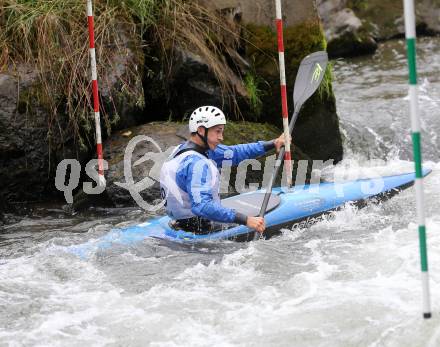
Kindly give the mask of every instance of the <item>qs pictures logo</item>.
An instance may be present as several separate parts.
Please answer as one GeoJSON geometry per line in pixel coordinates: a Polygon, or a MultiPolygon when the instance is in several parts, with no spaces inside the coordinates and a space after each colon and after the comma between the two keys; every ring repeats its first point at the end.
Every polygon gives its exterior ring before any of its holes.
{"type": "Polygon", "coordinates": [[[160,178],[160,170],[163,163],[169,155],[169,153],[174,149],[173,147],[169,148],[166,152],[162,152],[160,147],[151,137],[144,135],[138,135],[131,139],[126,148],[124,156],[124,170],[125,182],[115,182],[116,185],[122,188],[127,189],[132,197],[140,207],[147,211],[152,212],[156,211],[163,207],[166,201],[162,200],[158,204],[152,205],[146,202],[142,197],[141,192],[153,186],[155,182],[158,182],[160,178]],[[134,182],[132,167],[132,161],[133,153],[137,145],[143,142],[150,142],[159,152],[149,152],[133,163],[133,167],[139,166],[150,159],[153,163],[153,164],[147,177],[145,177],[138,182],[134,182]]]}
{"type": "MultiPolygon", "coordinates": [[[[152,212],[156,211],[163,207],[165,202],[161,200],[156,204],[152,205],[144,200],[141,193],[154,185],[160,178],[160,170],[163,163],[168,157],[175,147],[170,147],[164,153],[157,142],[150,137],[145,135],[139,135],[131,139],[125,149],[123,164],[123,169],[125,182],[114,182],[115,185],[127,190],[138,205],[140,207],[147,211],[152,212]],[[134,181],[133,169],[147,161],[152,161],[153,163],[147,175],[137,182],[134,181]],[[132,164],[133,154],[137,146],[142,143],[145,145],[151,144],[153,149],[158,151],[148,152],[132,164]]],[[[76,159],[65,159],[58,164],[55,181],[55,185],[58,190],[63,192],[67,203],[73,203],[73,191],[78,187],[82,170],[81,165],[76,159]]],[[[93,182],[83,182],[83,191],[87,194],[93,195],[100,194],[106,189],[107,182],[100,182],[97,168],[98,164],[98,160],[94,159],[87,163],[85,170],[88,177],[92,179],[95,183],[95,187],[93,187],[93,182]]],[[[108,162],[103,159],[103,164],[104,170],[108,170],[108,162]]]]}

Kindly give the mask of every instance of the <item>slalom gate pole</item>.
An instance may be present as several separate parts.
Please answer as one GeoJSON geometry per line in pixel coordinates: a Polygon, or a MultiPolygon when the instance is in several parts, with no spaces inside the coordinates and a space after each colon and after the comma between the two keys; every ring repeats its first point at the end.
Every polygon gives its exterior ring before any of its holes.
{"type": "Polygon", "coordinates": [[[283,26],[282,13],[281,0],[275,0],[276,10],[276,22],[278,42],[279,63],[280,77],[281,96],[282,108],[283,130],[285,138],[284,170],[285,170],[287,181],[287,188],[290,188],[292,185],[292,171],[290,135],[289,128],[288,114],[287,91],[285,69],[284,47],[283,32],[283,26]]]}
{"type": "Polygon", "coordinates": [[[89,49],[91,65],[92,86],[93,92],[94,113],[95,121],[96,143],[98,162],[99,186],[105,185],[104,171],[103,166],[103,151],[101,135],[100,117],[99,94],[98,90],[97,71],[96,56],[94,34],[94,20],[93,11],[92,0],[87,0],[87,13],[88,19],[89,41],[89,49]]]}
{"type": "Polygon", "coordinates": [[[431,318],[431,312],[428,265],[425,219],[422,163],[421,141],[419,111],[418,106],[418,91],[417,80],[416,57],[416,41],[415,18],[414,0],[404,0],[405,27],[409,73],[409,86],[410,108],[413,147],[416,175],[415,187],[419,238],[421,264],[423,297],[423,317],[426,319],[431,318]]]}

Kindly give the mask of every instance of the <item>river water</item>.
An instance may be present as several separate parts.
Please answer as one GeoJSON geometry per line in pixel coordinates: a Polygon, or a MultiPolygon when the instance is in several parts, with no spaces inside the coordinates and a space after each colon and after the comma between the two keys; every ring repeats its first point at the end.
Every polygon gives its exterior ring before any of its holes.
{"type": "MultiPolygon", "coordinates": [[[[433,172],[425,181],[433,319],[422,320],[420,270],[417,227],[413,189],[406,190],[389,201],[358,210],[348,205],[331,219],[304,230],[286,231],[282,236],[269,240],[242,244],[231,242],[210,243],[199,246],[180,246],[149,239],[129,247],[117,247],[96,253],[89,260],[83,260],[62,250],[67,246],[79,244],[106,234],[113,226],[145,220],[144,213],[134,208],[91,211],[87,214],[68,216],[58,206],[36,208],[31,215],[1,229],[0,241],[0,346],[348,346],[440,346],[440,171],[439,148],[440,116],[440,39],[430,38],[419,41],[420,109],[422,118],[424,159],[433,172]]],[[[346,160],[340,164],[352,176],[367,176],[373,174],[390,174],[412,170],[410,124],[407,112],[407,69],[403,40],[383,43],[375,56],[334,62],[335,90],[345,143],[346,160]]]]}

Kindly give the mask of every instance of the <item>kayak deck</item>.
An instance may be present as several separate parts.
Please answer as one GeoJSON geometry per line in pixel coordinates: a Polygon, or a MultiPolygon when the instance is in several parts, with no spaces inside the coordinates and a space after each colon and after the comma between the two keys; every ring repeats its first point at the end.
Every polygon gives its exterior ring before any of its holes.
{"type": "MultiPolygon", "coordinates": [[[[337,183],[333,182],[296,186],[289,190],[278,188],[273,189],[268,211],[265,216],[266,228],[263,238],[268,238],[281,233],[281,229],[306,221],[305,225],[313,224],[308,222],[342,207],[349,202],[362,206],[369,200],[375,198],[381,201],[389,198],[414,184],[415,176],[414,172],[398,175],[381,177],[337,183]]],[[[148,237],[157,238],[178,242],[200,242],[214,240],[222,240],[249,241],[254,239],[254,231],[242,225],[225,225],[224,229],[207,234],[201,235],[174,229],[169,225],[170,219],[167,215],[155,218],[140,224],[118,229],[114,229],[99,239],[90,241],[81,245],[71,246],[69,250],[78,255],[84,255],[95,249],[102,249],[109,248],[116,244],[130,245],[143,240],[148,237]]],[[[222,204],[247,215],[258,215],[265,190],[260,190],[239,195],[222,200],[222,204]]],[[[425,169],[423,173],[425,177],[431,171],[425,169]]]]}

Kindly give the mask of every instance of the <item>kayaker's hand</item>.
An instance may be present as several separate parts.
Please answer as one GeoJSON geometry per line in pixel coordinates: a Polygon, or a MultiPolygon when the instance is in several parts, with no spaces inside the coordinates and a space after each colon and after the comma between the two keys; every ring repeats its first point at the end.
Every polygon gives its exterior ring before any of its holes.
{"type": "Polygon", "coordinates": [[[263,233],[265,229],[265,222],[263,217],[249,217],[251,216],[247,217],[247,227],[248,227],[255,230],[260,233],[263,233]]]}
{"type": "MultiPolygon", "coordinates": [[[[284,133],[283,133],[276,139],[274,141],[275,149],[278,154],[281,149],[281,147],[285,145],[285,140],[284,133]]],[[[293,150],[292,143],[291,145],[291,150],[293,150]]]]}

